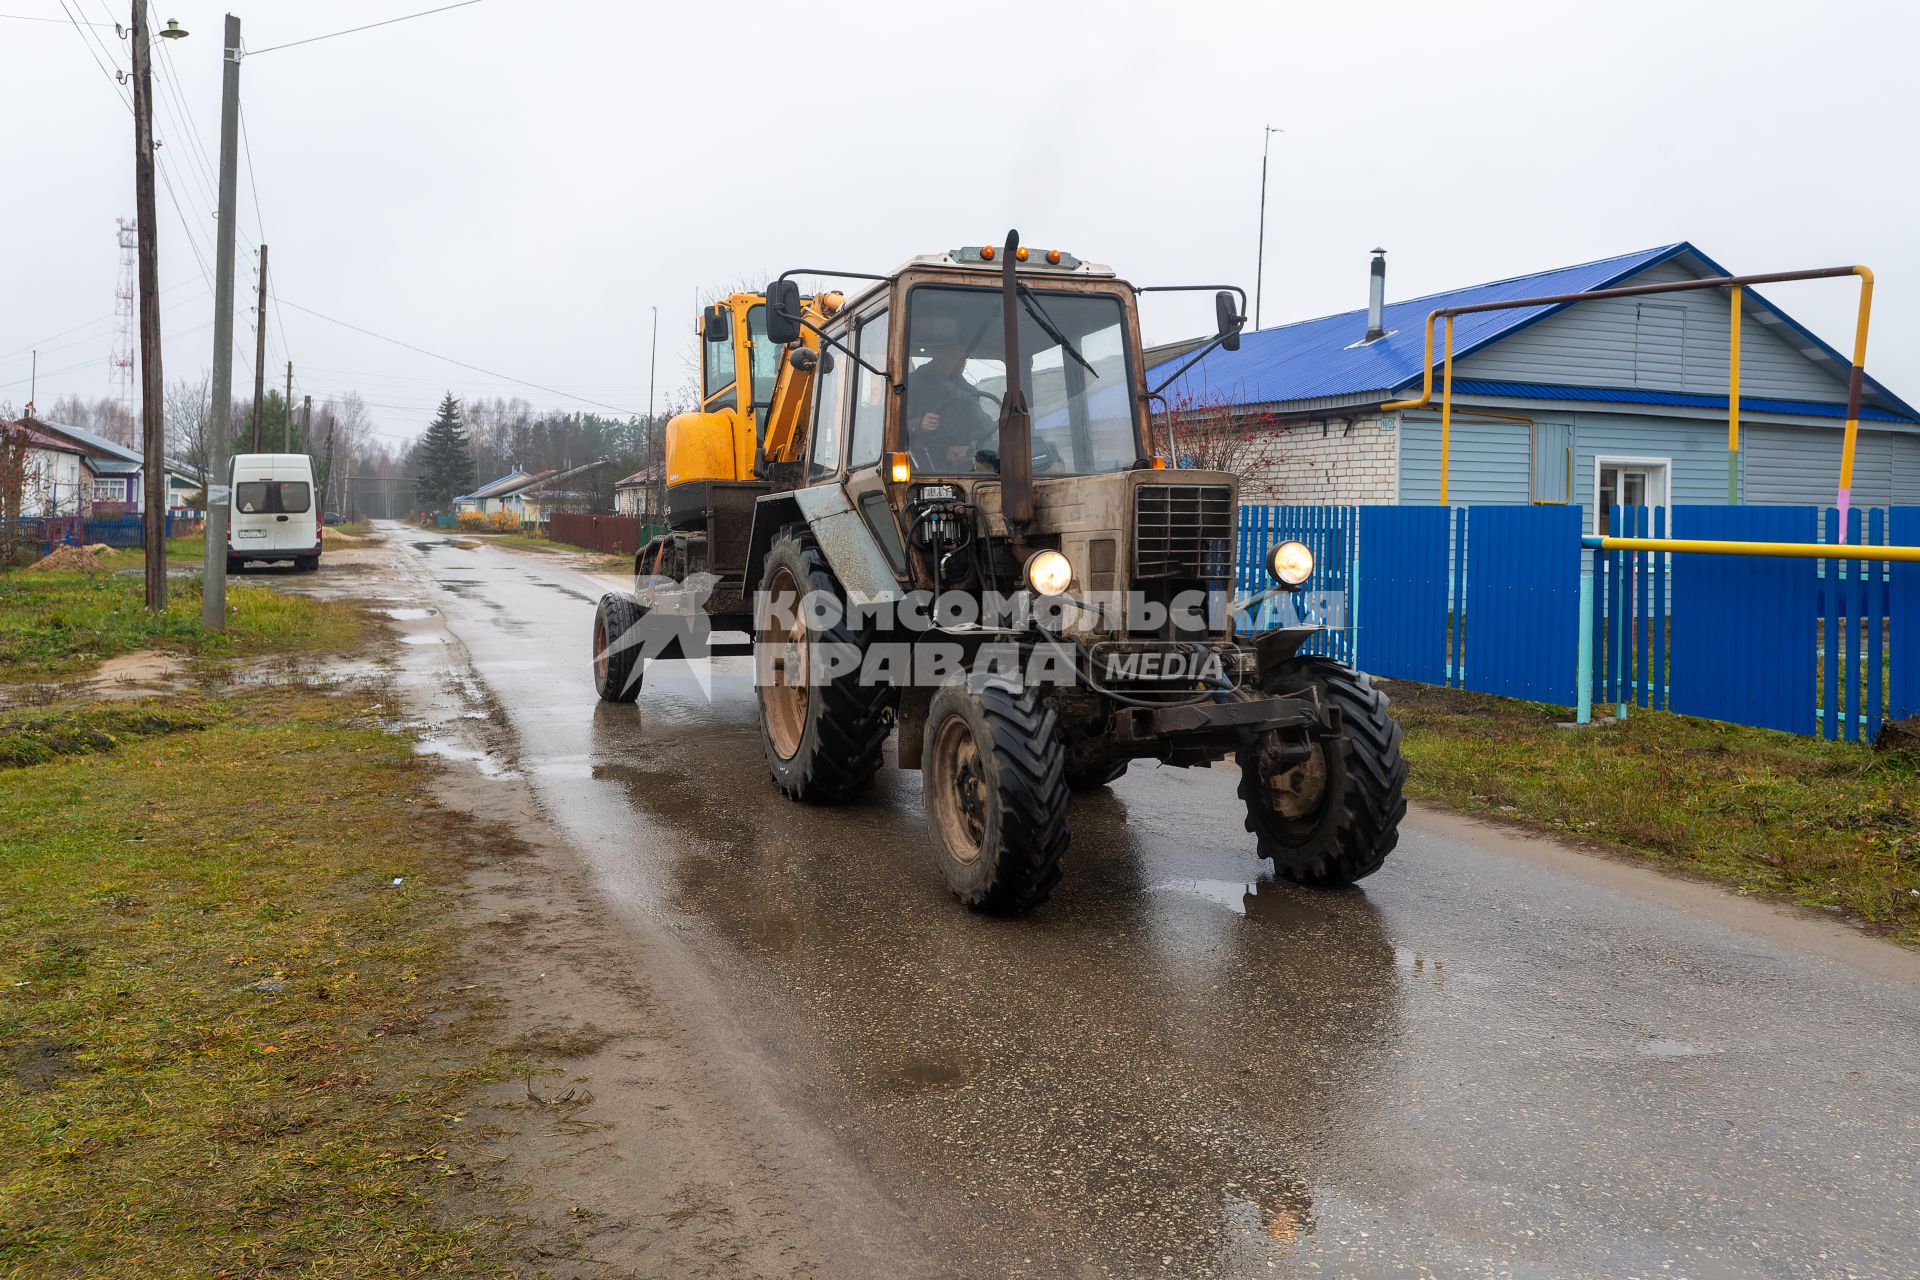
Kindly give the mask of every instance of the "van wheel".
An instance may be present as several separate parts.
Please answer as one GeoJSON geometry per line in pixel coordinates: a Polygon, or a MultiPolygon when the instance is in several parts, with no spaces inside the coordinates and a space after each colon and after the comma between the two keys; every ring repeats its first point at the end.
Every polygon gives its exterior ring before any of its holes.
{"type": "Polygon", "coordinates": [[[306,572],[318,571],[320,560],[319,556],[296,557],[295,566],[297,571],[306,572]]]}
{"type": "Polygon", "coordinates": [[[226,574],[231,575],[237,575],[243,572],[244,561],[238,557],[228,556],[226,564],[226,574]]]}

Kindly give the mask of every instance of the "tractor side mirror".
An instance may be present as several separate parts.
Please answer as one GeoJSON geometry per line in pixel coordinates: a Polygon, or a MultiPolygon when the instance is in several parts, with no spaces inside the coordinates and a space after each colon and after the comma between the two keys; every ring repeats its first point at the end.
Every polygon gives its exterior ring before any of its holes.
{"type": "Polygon", "coordinates": [[[779,346],[786,346],[798,340],[801,335],[800,319],[802,310],[801,295],[797,282],[789,279],[771,281],[765,289],[766,307],[766,332],[769,342],[779,346]]]}
{"type": "Polygon", "coordinates": [[[731,311],[722,304],[714,304],[704,309],[702,319],[701,331],[704,341],[708,343],[721,343],[731,340],[731,311]]]}
{"type": "Polygon", "coordinates": [[[1235,295],[1229,290],[1221,290],[1216,293],[1216,309],[1217,331],[1222,340],[1221,345],[1227,351],[1237,351],[1240,346],[1240,329],[1245,320],[1238,312],[1235,295]]]}

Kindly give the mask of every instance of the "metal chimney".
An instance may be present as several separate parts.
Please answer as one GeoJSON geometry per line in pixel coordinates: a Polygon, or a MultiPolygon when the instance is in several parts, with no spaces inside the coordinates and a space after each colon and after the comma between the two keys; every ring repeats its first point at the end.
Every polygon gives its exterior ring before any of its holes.
{"type": "Polygon", "coordinates": [[[1368,326],[1364,341],[1370,343],[1385,336],[1384,321],[1384,311],[1385,249],[1376,247],[1371,251],[1373,255],[1370,270],[1368,314],[1368,326]]]}

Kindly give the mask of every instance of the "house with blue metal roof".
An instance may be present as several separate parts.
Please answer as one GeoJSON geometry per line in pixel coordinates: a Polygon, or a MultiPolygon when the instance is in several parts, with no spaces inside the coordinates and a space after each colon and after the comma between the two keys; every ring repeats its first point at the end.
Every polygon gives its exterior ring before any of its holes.
{"type": "MultiPolygon", "coordinates": [[[[1457,503],[1575,503],[1592,510],[1595,504],[1723,503],[1728,499],[1728,386],[1732,300],[1725,289],[1706,289],[1472,313],[1456,319],[1448,499],[1457,503]]],[[[1685,241],[1616,257],[1247,333],[1238,351],[1212,350],[1165,389],[1178,423],[1189,432],[1224,431],[1249,435],[1244,494],[1255,502],[1432,503],[1440,496],[1439,390],[1428,409],[1382,408],[1418,396],[1427,373],[1426,320],[1434,309],[1732,274],[1685,241]]],[[[1832,504],[1836,494],[1851,361],[1758,292],[1742,290],[1739,497],[1743,503],[1832,504]]],[[[1852,501],[1856,507],[1920,503],[1920,414],[1870,376],[1864,382],[1852,501]]],[[[1180,368],[1198,343],[1149,351],[1149,385],[1180,368]]]]}

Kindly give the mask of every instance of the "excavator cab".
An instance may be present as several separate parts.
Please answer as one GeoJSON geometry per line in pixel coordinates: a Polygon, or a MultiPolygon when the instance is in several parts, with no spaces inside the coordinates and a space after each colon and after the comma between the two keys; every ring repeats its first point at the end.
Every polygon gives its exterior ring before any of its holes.
{"type": "MultiPolygon", "coordinates": [[[[1281,873],[1306,884],[1345,884],[1376,871],[1396,843],[1406,767],[1385,698],[1360,672],[1299,650],[1318,624],[1296,609],[1291,625],[1250,635],[1234,603],[1238,477],[1181,466],[1176,423],[1154,397],[1175,376],[1145,369],[1137,313],[1141,289],[1062,250],[1028,250],[1013,233],[1004,242],[921,256],[887,275],[798,270],[702,313],[703,405],[668,425],[668,502],[674,528],[641,552],[636,593],[608,595],[595,619],[595,678],[605,699],[632,701],[652,658],[703,656],[676,631],[675,649],[637,642],[669,596],[696,590],[710,628],[749,637],[704,653],[752,653],[765,761],[775,783],[794,800],[831,804],[864,792],[885,759],[919,770],[933,857],[957,898],[977,910],[1014,914],[1044,902],[1060,876],[1070,791],[1113,784],[1139,759],[1185,768],[1234,759],[1250,832],[1281,873]],[[857,291],[801,293],[804,278],[860,281],[857,291]]],[[[1297,597],[1313,576],[1308,548],[1287,542],[1266,557],[1271,586],[1246,604],[1297,597]]],[[[1239,342],[1245,294],[1216,290],[1217,334],[1184,360],[1239,342]]]]}

